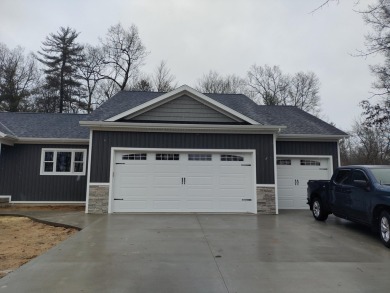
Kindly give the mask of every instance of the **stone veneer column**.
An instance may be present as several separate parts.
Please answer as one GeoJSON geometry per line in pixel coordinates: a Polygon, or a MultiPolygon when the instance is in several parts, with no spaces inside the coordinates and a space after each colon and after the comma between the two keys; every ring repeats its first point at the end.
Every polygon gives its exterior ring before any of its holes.
{"type": "Polygon", "coordinates": [[[259,214],[276,214],[276,208],[275,187],[266,187],[258,186],[256,187],[257,199],[257,210],[259,214]]]}
{"type": "Polygon", "coordinates": [[[88,213],[97,214],[103,214],[108,213],[108,208],[109,190],[109,186],[107,185],[90,185],[89,192],[88,213]]]}

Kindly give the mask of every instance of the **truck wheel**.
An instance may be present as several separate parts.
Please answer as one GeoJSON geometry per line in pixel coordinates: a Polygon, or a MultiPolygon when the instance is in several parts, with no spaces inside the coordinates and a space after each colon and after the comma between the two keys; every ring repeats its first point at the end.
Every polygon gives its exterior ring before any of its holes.
{"type": "Polygon", "coordinates": [[[380,236],[381,240],[386,247],[390,248],[390,230],[389,226],[390,220],[390,214],[386,211],[382,211],[380,215],[379,222],[379,228],[380,236]]]}
{"type": "Polygon", "coordinates": [[[312,213],[315,219],[319,221],[324,221],[328,218],[328,214],[323,210],[322,203],[321,199],[320,199],[316,197],[316,198],[313,199],[312,206],[312,213]]]}

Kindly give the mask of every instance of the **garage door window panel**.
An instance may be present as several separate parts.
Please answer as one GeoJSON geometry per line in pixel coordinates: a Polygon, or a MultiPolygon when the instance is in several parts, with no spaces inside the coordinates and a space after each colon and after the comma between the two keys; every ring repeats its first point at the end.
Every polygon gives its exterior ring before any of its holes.
{"type": "Polygon", "coordinates": [[[233,155],[225,154],[227,155],[221,155],[221,161],[244,161],[244,157],[243,156],[233,155]]]}
{"type": "Polygon", "coordinates": [[[122,155],[122,160],[146,160],[147,158],[147,154],[145,153],[138,153],[134,154],[126,154],[122,155]]]}
{"type": "Polygon", "coordinates": [[[188,160],[191,161],[212,161],[212,155],[210,154],[188,154],[188,160]]]}
{"type": "Polygon", "coordinates": [[[321,164],[321,162],[320,161],[310,160],[300,160],[300,165],[303,166],[320,166],[321,164]]]}
{"type": "Polygon", "coordinates": [[[290,166],[291,164],[291,160],[289,159],[281,159],[277,160],[277,165],[286,165],[290,166]]]}
{"type": "Polygon", "coordinates": [[[164,154],[159,153],[157,154],[156,155],[156,160],[169,161],[177,161],[179,160],[180,156],[179,154],[170,154],[162,153],[164,154]]]}

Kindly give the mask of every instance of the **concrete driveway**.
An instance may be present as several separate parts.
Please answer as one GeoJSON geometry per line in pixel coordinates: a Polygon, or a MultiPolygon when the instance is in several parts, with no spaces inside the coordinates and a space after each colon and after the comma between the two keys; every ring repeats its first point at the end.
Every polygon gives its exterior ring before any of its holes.
{"type": "Polygon", "coordinates": [[[283,211],[279,216],[227,215],[207,215],[203,214],[171,215],[102,215],[89,222],[82,231],[0,280],[0,292],[199,292],[388,292],[390,283],[390,252],[369,229],[331,216],[326,223],[316,222],[307,211],[283,211]]]}

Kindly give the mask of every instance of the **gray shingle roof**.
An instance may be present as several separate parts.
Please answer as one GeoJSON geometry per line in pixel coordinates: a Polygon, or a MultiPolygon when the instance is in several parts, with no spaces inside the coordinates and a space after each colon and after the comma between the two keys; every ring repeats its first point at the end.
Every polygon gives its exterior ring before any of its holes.
{"type": "Polygon", "coordinates": [[[79,127],[79,121],[87,115],[79,114],[69,114],[47,113],[24,113],[0,112],[0,130],[6,134],[19,137],[34,138],[57,138],[62,139],[66,138],[77,139],[89,139],[89,129],[84,127],[79,127]],[[5,128],[9,131],[4,132],[5,128]],[[5,126],[3,130],[1,125],[5,126]]]}
{"type": "MultiPolygon", "coordinates": [[[[0,132],[19,137],[44,138],[75,138],[88,139],[89,133],[88,128],[79,126],[79,121],[83,120],[90,121],[103,121],[109,118],[154,99],[165,93],[158,92],[139,92],[121,91],[98,108],[89,115],[73,114],[33,113],[20,113],[0,112],[0,132]]],[[[283,125],[288,127],[282,130],[282,134],[291,135],[299,134],[306,135],[347,135],[344,132],[325,122],[318,118],[292,106],[270,106],[258,105],[246,96],[239,94],[204,94],[212,99],[258,122],[263,125],[283,125]]]]}
{"type": "MultiPolygon", "coordinates": [[[[290,106],[270,106],[258,105],[246,96],[241,94],[210,94],[206,93],[205,95],[222,104],[264,125],[283,125],[288,127],[282,130],[282,134],[329,135],[346,135],[346,133],[340,130],[318,118],[296,107],[290,106]]],[[[95,121],[103,121],[109,118],[154,99],[165,93],[151,92],[141,92],[121,91],[85,118],[84,120],[95,121]]]]}

